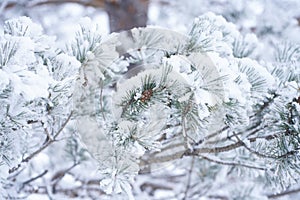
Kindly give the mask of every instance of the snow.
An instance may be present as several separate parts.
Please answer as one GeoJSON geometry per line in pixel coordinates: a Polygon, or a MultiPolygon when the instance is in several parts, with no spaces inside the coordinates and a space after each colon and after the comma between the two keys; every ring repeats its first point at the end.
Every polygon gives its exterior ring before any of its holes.
{"type": "MultiPolygon", "coordinates": [[[[148,196],[147,191],[137,191],[133,196],[131,186],[142,189],[132,181],[139,171],[138,159],[149,149],[159,152],[163,145],[156,140],[164,130],[170,140],[174,135],[173,131],[181,132],[181,126],[170,129],[163,129],[168,125],[166,121],[173,113],[169,107],[159,104],[152,105],[142,116],[143,120],[136,122],[121,120],[121,111],[117,105],[128,90],[139,88],[145,75],[155,76],[159,80],[163,71],[156,68],[171,65],[172,69],[168,78],[171,83],[178,82],[180,86],[174,89],[173,93],[178,93],[187,88],[191,90],[178,98],[179,103],[190,101],[190,97],[194,96],[195,103],[199,105],[199,118],[203,120],[216,120],[208,118],[211,113],[207,106],[215,106],[219,103],[235,102],[239,104],[232,116],[243,122],[240,127],[232,125],[230,129],[246,127],[250,121],[249,117],[253,112],[252,108],[258,102],[262,103],[266,96],[270,97],[269,90],[275,90],[279,97],[273,101],[275,105],[292,102],[299,113],[300,105],[293,100],[299,96],[299,83],[294,80],[284,81],[281,85],[279,76],[275,77],[269,73],[275,65],[259,60],[266,57],[271,58],[274,44],[285,39],[299,42],[299,27],[294,17],[298,17],[297,1],[263,1],[257,0],[245,3],[239,0],[212,2],[219,5],[212,7],[209,1],[190,1],[179,8],[183,12],[165,10],[162,14],[159,2],[151,2],[149,13],[150,21],[154,26],[143,29],[135,29],[131,32],[136,42],[132,48],[141,47],[141,52],[132,52],[129,56],[143,60],[149,57],[149,47],[176,54],[178,49],[181,54],[160,60],[164,52],[153,58],[158,60],[153,65],[146,63],[139,65],[141,72],[132,77],[126,69],[133,60],[126,60],[119,53],[119,34],[103,36],[109,32],[107,15],[102,11],[97,13],[90,18],[85,17],[80,20],[84,13],[90,14],[96,11],[92,7],[84,8],[75,4],[67,4],[53,13],[47,11],[47,7],[41,7],[40,11],[34,8],[28,14],[42,24],[35,24],[27,16],[6,22],[22,28],[16,29],[3,28],[7,35],[1,33],[1,44],[7,41],[18,44],[16,52],[5,65],[0,67],[0,91],[12,86],[9,97],[2,100],[1,116],[6,127],[0,128],[10,132],[9,136],[12,141],[13,149],[6,149],[7,155],[12,156],[12,167],[20,161],[23,151],[34,151],[45,139],[45,128],[52,135],[56,133],[64,121],[59,117],[67,115],[66,110],[72,108],[69,97],[73,95],[72,91],[80,68],[82,81],[86,73],[97,84],[100,78],[109,84],[103,92],[112,92],[103,99],[114,106],[113,115],[107,114],[108,120],[91,127],[95,122],[82,121],[82,130],[87,129],[82,136],[88,138],[87,146],[99,155],[100,163],[107,167],[102,173],[102,181],[98,184],[110,194],[123,192],[128,193],[126,197],[122,194],[114,198],[133,198],[140,195],[148,196]],[[74,57],[63,53],[56,55],[56,47],[63,47],[65,40],[73,39],[79,24],[86,29],[84,33],[89,31],[101,35],[101,42],[95,44],[96,48],[92,51],[86,51],[86,62],[81,63],[74,57]],[[202,53],[196,55],[191,52],[185,52],[185,35],[181,37],[166,30],[158,29],[158,25],[186,33],[192,17],[208,10],[222,13],[224,17],[218,16],[210,12],[197,18],[194,22],[195,27],[196,47],[200,47],[202,53]],[[255,48],[255,52],[248,58],[234,58],[233,42],[239,39],[249,48],[255,48]],[[253,91],[250,77],[240,69],[245,66],[249,67],[265,80],[264,87],[258,91],[253,91]],[[128,148],[120,149],[109,146],[128,139],[130,135],[130,128],[137,127],[137,139],[129,142],[128,148]],[[113,133],[118,140],[108,141],[103,139],[107,130],[108,122],[118,123],[119,130],[113,133]],[[205,85],[214,78],[220,78],[221,85],[218,89],[224,89],[217,95],[208,89],[215,89],[205,85]],[[36,124],[28,125],[28,120],[38,119],[45,123],[40,126],[36,124]],[[44,36],[42,26],[46,28],[45,32],[57,35],[58,42],[54,41],[55,37],[44,36]],[[122,76],[115,89],[109,81],[113,78],[117,79],[122,76]],[[20,143],[27,137],[35,142],[29,145],[20,143]],[[182,42],[184,47],[177,47],[177,40],[182,42]],[[55,87],[69,92],[53,91],[55,87]],[[11,108],[6,113],[8,102],[11,108]],[[161,42],[162,34],[166,39],[161,42]],[[151,34],[151,40],[145,40],[151,34]],[[110,158],[117,158],[112,163],[110,158]],[[225,21],[230,19],[234,24],[225,21]],[[18,115],[24,112],[24,117],[18,115]],[[31,105],[27,109],[24,105],[31,105]],[[84,72],[81,66],[86,67],[84,72]],[[196,70],[190,66],[196,66],[196,70]],[[212,68],[212,74],[208,74],[212,68]]],[[[207,164],[209,169],[204,176],[197,177],[199,172],[191,174],[201,180],[195,186],[207,183],[212,188],[207,194],[219,194],[239,197],[240,193],[252,189],[250,198],[265,199],[262,184],[246,174],[238,178],[233,170],[226,166],[220,170],[217,165],[198,159],[193,170],[206,170],[204,165],[207,164]],[[209,182],[205,179],[211,171],[214,177],[209,182]]],[[[26,180],[44,169],[56,170],[62,166],[70,164],[63,150],[65,139],[76,132],[69,127],[64,129],[60,143],[50,151],[45,150],[32,160],[20,178],[26,180]]],[[[156,190],[152,196],[169,198],[173,195],[183,196],[182,188],[186,187],[186,179],[181,179],[173,185],[169,181],[167,172],[174,174],[186,173],[190,166],[186,160],[180,160],[181,170],[166,165],[162,174],[167,176],[157,182],[173,187],[171,191],[156,190]]],[[[80,168],[81,170],[66,175],[62,180],[61,186],[83,186],[83,182],[77,181],[77,177],[94,178],[94,174],[90,173],[90,169],[80,168]]],[[[263,123],[268,125],[279,119],[276,106],[270,105],[270,113],[265,114],[263,123]]],[[[294,57],[287,67],[282,65],[284,75],[288,76],[290,72],[299,73],[298,57],[294,57]]],[[[240,156],[249,156],[240,152],[230,152],[230,157],[239,161],[240,156]]],[[[286,171],[281,172],[277,166],[277,174],[283,173],[285,182],[293,182],[286,171]]],[[[34,194],[27,199],[50,199],[44,195],[34,194]]],[[[256,145],[242,135],[243,140],[249,148],[256,145]]],[[[223,153],[210,157],[217,160],[227,159],[223,153]]],[[[8,166],[1,167],[1,177],[7,176],[8,166]]],[[[87,49],[91,44],[84,40],[79,48],[87,49]]],[[[138,100],[143,95],[139,90],[133,99],[138,100]]],[[[274,163],[268,163],[268,168],[274,170],[274,163]]],[[[170,1],[169,5],[176,5],[179,1],[170,1]]],[[[249,157],[249,162],[257,163],[253,157],[249,157]]],[[[255,178],[262,178],[261,173],[256,173],[255,178]]],[[[300,127],[297,122],[292,126],[296,129],[300,127]]],[[[146,176],[145,182],[155,177],[146,176]]],[[[105,103],[105,109],[111,109],[105,103]]],[[[79,152],[84,151],[77,146],[79,152]]],[[[242,157],[242,163],[247,158],[242,157]]],[[[44,179],[49,180],[49,174],[44,179]]],[[[221,113],[219,117],[227,114],[221,113]]],[[[285,109],[285,105],[279,108],[285,109]]],[[[287,147],[292,150],[292,146],[287,147]]]]}
{"type": "Polygon", "coordinates": [[[9,83],[9,77],[7,73],[5,71],[1,70],[0,71],[0,82],[1,80],[0,85],[0,89],[1,91],[4,90],[9,83]]]}
{"type": "MultiPolygon", "coordinates": [[[[28,17],[23,16],[21,17],[20,17],[16,20],[14,19],[6,21],[6,25],[9,25],[3,30],[7,33],[16,36],[25,36],[29,37],[33,39],[38,38],[42,35],[42,30],[43,30],[41,25],[32,22],[32,20],[28,17]],[[12,26],[20,27],[17,29],[10,29],[10,27],[14,27],[12,26]]],[[[31,47],[30,45],[29,47],[31,47]]]]}
{"type": "Polygon", "coordinates": [[[42,194],[32,194],[30,195],[25,199],[30,200],[49,200],[51,199],[47,196],[42,194]]]}

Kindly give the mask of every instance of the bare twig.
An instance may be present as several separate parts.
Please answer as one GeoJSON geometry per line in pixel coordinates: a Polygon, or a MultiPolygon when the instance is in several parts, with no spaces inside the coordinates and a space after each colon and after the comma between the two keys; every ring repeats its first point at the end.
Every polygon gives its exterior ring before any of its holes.
{"type": "Polygon", "coordinates": [[[57,140],[56,139],[58,136],[63,130],[70,120],[73,114],[73,111],[71,111],[68,117],[64,123],[63,123],[61,127],[58,131],[54,136],[53,140],[57,140]]]}
{"type": "Polygon", "coordinates": [[[221,129],[205,137],[205,140],[208,140],[218,135],[226,130],[230,129],[229,128],[229,126],[226,126],[221,129]]]}
{"type": "Polygon", "coordinates": [[[266,168],[253,166],[251,165],[239,163],[231,162],[225,162],[220,160],[216,160],[203,155],[198,155],[208,161],[223,165],[235,166],[239,166],[253,169],[262,170],[266,170],[266,168]]]}
{"type": "Polygon", "coordinates": [[[184,193],[184,197],[183,200],[189,199],[188,198],[188,192],[190,188],[191,180],[191,175],[193,170],[195,158],[193,156],[192,158],[191,165],[189,170],[188,173],[187,185],[184,193]]]}
{"type": "Polygon", "coordinates": [[[149,182],[145,183],[140,186],[142,190],[146,190],[146,188],[151,188],[152,191],[159,190],[157,189],[164,190],[172,190],[172,188],[163,184],[147,183],[149,182]]]}
{"type": "Polygon", "coordinates": [[[67,173],[79,164],[80,163],[74,163],[74,164],[66,169],[60,170],[53,175],[51,179],[51,181],[56,183],[62,179],[65,175],[67,173]]]}
{"type": "MultiPolygon", "coordinates": [[[[69,188],[59,188],[56,190],[56,194],[60,194],[65,196],[66,198],[68,197],[72,198],[80,196],[82,192],[83,188],[88,194],[88,195],[91,194],[97,195],[97,199],[101,198],[101,195],[105,195],[105,192],[98,186],[99,187],[95,187],[88,185],[83,185],[81,186],[69,188]]],[[[47,186],[40,186],[36,189],[31,189],[24,191],[24,192],[32,194],[34,193],[37,194],[48,194],[48,190],[47,186]]]]}
{"type": "Polygon", "coordinates": [[[101,85],[100,88],[101,86],[100,95],[100,107],[101,111],[100,111],[102,114],[103,120],[106,121],[105,114],[104,113],[103,98],[103,81],[101,81],[101,85]]]}
{"type": "Polygon", "coordinates": [[[77,166],[80,163],[75,162],[74,164],[66,169],[60,170],[53,175],[51,179],[52,188],[52,192],[55,193],[56,193],[57,189],[57,186],[58,184],[66,174],[70,172],[73,168],[77,166]]]}
{"type": "Polygon", "coordinates": [[[224,196],[216,195],[209,195],[208,198],[216,200],[229,200],[229,198],[224,196]]]}
{"type": "Polygon", "coordinates": [[[45,170],[45,171],[38,175],[34,177],[29,179],[29,180],[23,182],[21,187],[20,190],[22,190],[25,186],[26,185],[42,177],[49,172],[47,171],[49,170],[45,170]]]}

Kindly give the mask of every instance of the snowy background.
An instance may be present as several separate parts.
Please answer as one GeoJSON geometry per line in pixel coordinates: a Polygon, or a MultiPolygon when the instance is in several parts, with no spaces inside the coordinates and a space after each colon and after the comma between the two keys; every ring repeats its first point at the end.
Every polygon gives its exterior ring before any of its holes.
{"type": "MultiPolygon", "coordinates": [[[[253,0],[249,1],[237,0],[191,0],[187,1],[179,0],[152,0],[149,5],[148,20],[148,25],[156,25],[172,29],[172,30],[184,33],[190,28],[192,20],[196,17],[206,12],[210,11],[224,16],[226,20],[233,23],[238,26],[239,30],[243,33],[255,33],[259,39],[269,43],[280,40],[287,40],[295,42],[300,42],[299,32],[300,14],[299,12],[300,2],[296,0],[253,0]]],[[[41,24],[44,28],[47,34],[54,35],[60,40],[64,41],[73,37],[78,24],[78,20],[84,16],[88,16],[95,22],[101,25],[100,32],[106,34],[110,32],[109,27],[108,16],[103,8],[86,7],[76,3],[48,4],[33,6],[40,0],[20,0],[16,1],[8,0],[1,0],[0,15],[1,25],[7,19],[24,15],[30,17],[37,23],[41,24]],[[13,7],[5,8],[11,1],[17,4],[13,7]]]]}

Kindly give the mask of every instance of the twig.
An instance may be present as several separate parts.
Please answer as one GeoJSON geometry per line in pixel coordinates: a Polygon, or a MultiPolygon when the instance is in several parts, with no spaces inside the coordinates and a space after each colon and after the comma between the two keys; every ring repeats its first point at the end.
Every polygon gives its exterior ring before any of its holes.
{"type": "MultiPolygon", "coordinates": [[[[22,159],[21,163],[24,163],[29,161],[30,160],[45,149],[51,144],[56,141],[57,141],[56,139],[63,130],[70,120],[72,115],[73,115],[73,112],[71,112],[66,120],[62,125],[60,129],[58,131],[53,137],[52,140],[50,137],[49,139],[44,145],[35,151],[25,158],[22,159]]],[[[9,173],[12,173],[17,170],[22,166],[19,163],[18,167],[15,167],[9,170],[9,173]]]]}
{"type": "Polygon", "coordinates": [[[42,147],[31,154],[25,158],[22,159],[22,162],[27,162],[35,156],[41,152],[45,149],[51,144],[56,141],[56,139],[63,130],[71,118],[71,117],[73,113],[74,112],[71,112],[66,120],[62,125],[60,129],[58,131],[54,136],[52,140],[51,137],[42,147]]]}
{"type": "Polygon", "coordinates": [[[73,114],[73,111],[71,111],[68,117],[61,127],[58,131],[54,136],[53,140],[57,140],[56,139],[58,136],[62,131],[68,123],[70,120],[73,114]]]}
{"type": "Polygon", "coordinates": [[[187,194],[188,196],[188,192],[190,188],[191,176],[193,169],[194,165],[194,161],[195,159],[196,158],[192,157],[191,165],[189,170],[188,173],[188,177],[186,189],[184,193],[184,197],[183,200],[184,200],[188,199],[187,194]]]}
{"type": "Polygon", "coordinates": [[[148,182],[150,183],[144,183],[139,187],[143,190],[147,190],[145,189],[151,187],[151,189],[152,191],[157,190],[170,190],[170,192],[173,188],[170,187],[163,184],[158,184],[152,183],[148,182]]]}
{"type": "Polygon", "coordinates": [[[226,126],[221,129],[205,137],[205,140],[208,140],[216,136],[217,135],[218,135],[226,130],[230,129],[229,128],[229,126],[226,126]]]}
{"type": "MultiPolygon", "coordinates": [[[[293,154],[296,151],[287,152],[289,153],[279,156],[276,157],[262,154],[251,149],[242,141],[239,138],[237,142],[226,146],[211,148],[198,148],[191,151],[189,150],[182,150],[170,155],[163,156],[151,158],[147,160],[147,163],[143,163],[141,166],[146,165],[149,163],[153,164],[155,163],[159,163],[172,161],[183,157],[184,156],[201,156],[201,154],[206,153],[218,153],[225,152],[242,147],[244,147],[248,150],[257,155],[262,157],[276,159],[288,156],[293,154]]],[[[176,145],[168,147],[167,148],[167,149],[171,149],[174,147],[179,147],[177,146],[181,144],[176,144],[176,145]]],[[[255,142],[255,140],[253,140],[249,139],[250,142],[255,142]]],[[[246,165],[243,167],[252,167],[246,165]]]]}
{"type": "Polygon", "coordinates": [[[216,160],[202,155],[198,155],[201,157],[211,162],[212,162],[223,165],[235,166],[239,166],[253,169],[262,170],[266,170],[266,168],[253,166],[246,164],[237,163],[231,162],[225,162],[220,160],[216,160]]]}
{"type": "Polygon", "coordinates": [[[278,194],[273,194],[267,195],[268,198],[273,199],[279,198],[283,196],[292,194],[300,192],[300,188],[296,188],[298,189],[289,190],[282,192],[278,194]]]}
{"type": "Polygon", "coordinates": [[[66,169],[58,171],[58,172],[53,175],[51,179],[52,187],[52,193],[56,193],[57,189],[57,187],[56,189],[57,185],[67,173],[68,173],[75,167],[79,164],[81,163],[75,162],[73,165],[66,169]]]}
{"type": "Polygon", "coordinates": [[[47,171],[49,170],[45,170],[45,171],[38,175],[32,178],[31,178],[28,180],[22,183],[22,185],[20,189],[21,191],[25,186],[26,185],[42,177],[49,172],[47,171]]]}
{"type": "Polygon", "coordinates": [[[103,81],[101,81],[101,85],[100,96],[100,107],[102,115],[104,121],[106,121],[105,114],[104,113],[103,98],[103,81]]]}
{"type": "Polygon", "coordinates": [[[200,148],[192,150],[185,150],[179,151],[171,155],[157,157],[151,158],[147,162],[152,164],[155,163],[159,163],[171,161],[181,158],[184,156],[198,156],[203,153],[219,153],[229,151],[243,146],[243,142],[236,142],[236,143],[221,147],[209,148],[200,148]]]}
{"type": "Polygon", "coordinates": [[[222,200],[229,200],[227,197],[218,195],[209,195],[208,198],[212,199],[216,199],[215,200],[217,199],[222,200]]]}
{"type": "MultiPolygon", "coordinates": [[[[56,190],[56,194],[60,194],[65,195],[66,199],[68,197],[72,198],[77,197],[82,195],[81,193],[84,187],[84,191],[85,191],[90,194],[96,193],[98,194],[96,194],[98,198],[97,198],[98,200],[101,195],[103,195],[107,194],[99,187],[89,187],[89,185],[83,185],[81,186],[69,188],[59,188],[56,190]]],[[[48,194],[47,189],[48,189],[47,186],[39,186],[38,189],[32,189],[24,191],[25,192],[31,194],[35,193],[36,194],[48,194]]]]}
{"type": "Polygon", "coordinates": [[[184,147],[186,150],[189,149],[188,135],[187,136],[186,129],[186,123],[185,116],[183,116],[182,119],[181,123],[182,121],[182,132],[184,140],[184,147]]]}
{"type": "Polygon", "coordinates": [[[242,141],[241,140],[237,135],[235,135],[237,140],[242,143],[243,146],[250,152],[260,157],[274,159],[279,159],[287,157],[291,155],[293,155],[299,151],[300,149],[300,148],[296,148],[293,150],[287,152],[287,153],[280,155],[277,156],[267,155],[254,150],[249,147],[242,141]]]}
{"type": "MultiPolygon", "coordinates": [[[[9,172],[10,176],[7,177],[8,180],[12,180],[16,178],[14,177],[16,177],[26,168],[23,168],[16,173],[12,175],[11,174],[12,172],[10,171],[15,169],[13,168],[14,169],[10,169],[9,172]]],[[[18,164],[18,169],[20,167],[18,164]]]]}
{"type": "Polygon", "coordinates": [[[52,182],[56,181],[54,182],[56,182],[55,184],[62,179],[65,175],[67,173],[79,164],[80,163],[75,162],[74,164],[66,169],[60,170],[53,175],[51,179],[52,182]]]}
{"type": "Polygon", "coordinates": [[[276,157],[268,155],[266,155],[252,149],[245,144],[236,134],[236,133],[233,132],[233,134],[240,143],[242,143],[242,144],[249,152],[254,154],[260,157],[267,158],[276,159],[276,157]]]}
{"type": "Polygon", "coordinates": [[[186,152],[185,155],[199,155],[201,153],[219,153],[229,151],[237,148],[242,147],[243,143],[244,142],[237,142],[226,146],[211,148],[203,148],[195,149],[194,151],[190,152],[186,152]]]}

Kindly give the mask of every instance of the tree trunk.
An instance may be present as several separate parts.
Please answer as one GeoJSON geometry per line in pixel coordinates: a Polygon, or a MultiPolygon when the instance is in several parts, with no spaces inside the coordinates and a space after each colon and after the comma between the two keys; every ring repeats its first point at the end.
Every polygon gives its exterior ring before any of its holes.
{"type": "Polygon", "coordinates": [[[148,9],[149,1],[147,0],[109,0],[111,1],[106,1],[105,5],[105,9],[108,14],[109,17],[110,29],[111,32],[118,32],[123,30],[127,30],[131,29],[135,27],[145,27],[147,23],[148,16],[148,9]]]}

